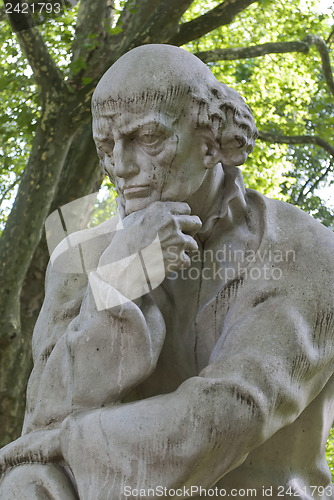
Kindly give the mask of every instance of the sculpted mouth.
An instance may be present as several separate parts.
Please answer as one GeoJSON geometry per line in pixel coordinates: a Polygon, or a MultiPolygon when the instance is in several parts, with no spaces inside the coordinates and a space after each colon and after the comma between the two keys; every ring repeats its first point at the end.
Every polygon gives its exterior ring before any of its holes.
{"type": "Polygon", "coordinates": [[[137,197],[146,196],[150,191],[150,186],[148,185],[135,185],[131,186],[123,187],[122,192],[125,198],[137,197]]]}

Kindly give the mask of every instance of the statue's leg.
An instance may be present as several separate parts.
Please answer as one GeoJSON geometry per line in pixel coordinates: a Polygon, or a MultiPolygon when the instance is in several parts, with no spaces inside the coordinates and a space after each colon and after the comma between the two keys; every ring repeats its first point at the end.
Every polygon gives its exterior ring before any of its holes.
{"type": "Polygon", "coordinates": [[[68,416],[64,421],[61,428],[61,439],[62,453],[66,462],[70,467],[73,472],[77,485],[80,500],[121,500],[125,498],[119,491],[118,485],[122,483],[123,471],[115,471],[109,459],[110,455],[110,440],[113,441],[113,436],[107,436],[101,424],[101,415],[114,410],[107,407],[106,408],[84,411],[68,416]]]}
{"type": "Polygon", "coordinates": [[[25,464],[17,466],[6,473],[0,485],[0,500],[80,500],[69,478],[66,474],[63,468],[53,464],[25,464]]]}

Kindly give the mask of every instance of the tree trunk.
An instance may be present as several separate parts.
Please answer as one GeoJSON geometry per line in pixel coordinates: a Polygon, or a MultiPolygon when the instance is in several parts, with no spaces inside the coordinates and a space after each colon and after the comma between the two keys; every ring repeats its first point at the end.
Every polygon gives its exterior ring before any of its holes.
{"type": "MultiPolygon", "coordinates": [[[[45,235],[44,233],[36,249],[22,287],[21,296],[21,331],[2,349],[1,370],[3,366],[1,390],[0,409],[1,447],[20,436],[25,406],[25,393],[27,380],[32,367],[31,350],[31,336],[44,296],[44,282],[45,272],[49,257],[45,235]]],[[[91,127],[90,123],[82,127],[75,135],[65,160],[59,183],[51,206],[50,213],[66,203],[99,190],[103,177],[98,166],[96,151],[91,132],[91,127]]]]}

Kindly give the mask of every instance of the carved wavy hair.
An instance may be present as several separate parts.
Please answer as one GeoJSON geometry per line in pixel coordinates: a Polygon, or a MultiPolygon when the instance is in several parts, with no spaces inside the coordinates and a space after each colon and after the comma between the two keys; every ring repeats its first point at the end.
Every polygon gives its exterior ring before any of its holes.
{"type": "Polygon", "coordinates": [[[192,114],[197,123],[197,126],[206,128],[210,130],[217,145],[223,166],[226,167],[242,165],[246,161],[247,157],[253,150],[258,133],[252,113],[249,107],[239,93],[216,80],[216,86],[207,85],[202,87],[200,94],[193,90],[192,95],[194,104],[192,114]],[[193,113],[197,113],[196,118],[193,113]]]}

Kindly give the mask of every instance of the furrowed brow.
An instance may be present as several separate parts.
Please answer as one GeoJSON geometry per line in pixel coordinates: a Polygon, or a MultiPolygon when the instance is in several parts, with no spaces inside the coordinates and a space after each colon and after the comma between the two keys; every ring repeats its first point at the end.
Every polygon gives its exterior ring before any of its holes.
{"type": "Polygon", "coordinates": [[[139,130],[151,127],[154,129],[168,129],[168,124],[161,120],[151,119],[149,119],[145,120],[145,118],[143,119],[137,120],[132,123],[130,123],[121,128],[120,132],[124,135],[130,135],[139,131],[139,130]]]}

